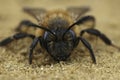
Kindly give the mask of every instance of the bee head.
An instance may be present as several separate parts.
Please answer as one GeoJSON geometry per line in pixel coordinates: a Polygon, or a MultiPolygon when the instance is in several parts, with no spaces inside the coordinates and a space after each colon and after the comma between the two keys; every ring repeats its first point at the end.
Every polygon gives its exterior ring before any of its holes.
{"type": "Polygon", "coordinates": [[[51,34],[49,32],[45,32],[44,37],[45,41],[46,49],[48,52],[55,60],[60,61],[64,61],[69,57],[71,53],[74,48],[74,44],[76,44],[74,42],[76,41],[74,41],[76,37],[75,38],[75,33],[71,30],[68,31],[64,36],[64,38],[62,38],[63,34],[65,31],[66,30],[60,30],[62,29],[58,30],[57,30],[54,32],[57,37],[57,39],[51,34]]]}

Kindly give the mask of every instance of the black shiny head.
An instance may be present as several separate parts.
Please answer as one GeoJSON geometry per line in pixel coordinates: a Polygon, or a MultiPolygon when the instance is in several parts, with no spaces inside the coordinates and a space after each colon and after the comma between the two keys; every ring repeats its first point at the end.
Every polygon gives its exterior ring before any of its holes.
{"type": "Polygon", "coordinates": [[[59,28],[57,30],[53,31],[52,32],[57,36],[57,40],[55,37],[56,36],[54,36],[50,33],[49,32],[45,32],[44,37],[45,43],[45,47],[49,54],[57,61],[64,61],[69,57],[71,53],[74,48],[75,42],[76,37],[74,32],[71,30],[70,30],[64,35],[64,39],[63,36],[63,35],[66,30],[67,29],[63,29],[59,28]]]}

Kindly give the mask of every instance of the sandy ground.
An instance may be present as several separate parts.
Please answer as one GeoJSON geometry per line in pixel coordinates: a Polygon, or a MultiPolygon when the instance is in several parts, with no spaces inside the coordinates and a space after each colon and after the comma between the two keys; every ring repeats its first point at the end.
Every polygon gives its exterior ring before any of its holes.
{"type": "MultiPolygon", "coordinates": [[[[120,51],[118,51],[118,50],[108,46],[101,42],[101,40],[97,40],[97,44],[93,44],[93,46],[95,53],[97,61],[97,64],[95,65],[92,63],[90,57],[86,51],[83,53],[80,49],[80,44],[76,49],[74,53],[73,53],[68,61],[64,62],[57,63],[50,58],[50,57],[45,54],[39,54],[37,50],[35,51],[33,64],[31,65],[28,64],[28,56],[27,51],[29,46],[31,42],[32,41],[27,39],[23,39],[25,40],[16,41],[10,44],[9,46],[0,48],[0,80],[120,80],[120,51]]],[[[0,0],[0,40],[5,38],[6,37],[15,34],[14,29],[20,21],[24,19],[28,19],[33,20],[34,23],[36,21],[35,20],[22,12],[22,7],[26,6],[37,7],[41,7],[49,9],[64,8],[68,6],[90,6],[92,10],[88,13],[95,16],[97,20],[96,27],[98,29],[104,33],[108,36],[119,46],[120,46],[120,31],[119,33],[120,27],[120,5],[119,7],[120,0],[59,0],[61,1],[55,0],[26,0],[0,0]]]]}

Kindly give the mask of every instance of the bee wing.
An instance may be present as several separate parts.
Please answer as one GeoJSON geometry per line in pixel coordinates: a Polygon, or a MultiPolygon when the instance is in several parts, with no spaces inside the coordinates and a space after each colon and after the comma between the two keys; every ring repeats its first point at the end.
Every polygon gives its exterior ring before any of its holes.
{"type": "Polygon", "coordinates": [[[47,11],[45,9],[41,8],[23,8],[24,12],[25,12],[34,17],[37,21],[41,21],[41,20],[43,16],[47,11]]]}
{"type": "Polygon", "coordinates": [[[77,20],[83,15],[87,12],[90,11],[90,8],[85,6],[81,7],[68,7],[67,10],[70,14],[74,20],[77,20]]]}

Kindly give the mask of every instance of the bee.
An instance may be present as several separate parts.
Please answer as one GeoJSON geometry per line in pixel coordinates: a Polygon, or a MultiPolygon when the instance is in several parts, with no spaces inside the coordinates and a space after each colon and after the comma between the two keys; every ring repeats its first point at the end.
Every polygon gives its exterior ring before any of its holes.
{"type": "MultiPolygon", "coordinates": [[[[0,44],[1,47],[6,45],[14,41],[14,40],[18,40],[24,38],[29,37],[34,40],[33,41],[29,49],[29,64],[33,63],[32,62],[33,55],[33,51],[38,43],[41,47],[49,53],[52,58],[56,61],[64,61],[68,59],[72,52],[78,45],[80,41],[82,42],[84,46],[88,49],[93,63],[96,63],[96,59],[92,48],[89,42],[83,37],[84,33],[88,33],[88,34],[97,36],[98,37],[106,44],[112,46],[116,48],[119,48],[111,42],[111,41],[106,35],[102,33],[98,30],[94,28],[95,26],[95,20],[94,16],[89,15],[85,16],[82,16],[91,9],[87,8],[89,7],[70,7],[65,10],[49,10],[51,11],[41,8],[24,8],[23,11],[34,17],[38,22],[38,24],[36,24],[32,22],[29,20],[25,20],[21,21],[19,25],[16,30],[19,32],[1,41],[0,44]],[[24,31],[21,29],[24,24],[25,26],[23,27],[28,27],[28,28],[32,27],[35,28],[35,33],[33,34],[28,33],[24,31]],[[87,24],[89,23],[88,28],[81,30],[81,31],[76,28],[80,25],[88,23],[87,24]]],[[[27,30],[28,32],[30,31],[28,30],[27,30]]]]}

